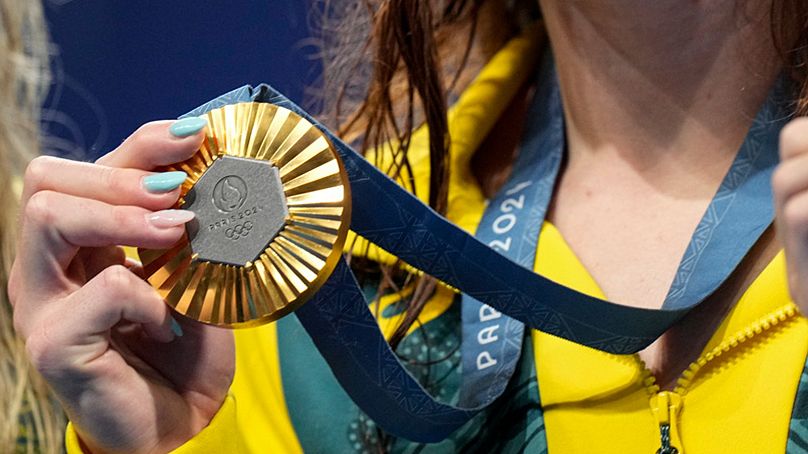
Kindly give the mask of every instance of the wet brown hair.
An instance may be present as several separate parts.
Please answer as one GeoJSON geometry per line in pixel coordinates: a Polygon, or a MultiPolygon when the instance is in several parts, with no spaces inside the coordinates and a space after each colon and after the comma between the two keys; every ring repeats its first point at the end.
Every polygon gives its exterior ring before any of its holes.
{"type": "MultiPolygon", "coordinates": [[[[447,208],[449,170],[448,152],[450,143],[447,114],[449,100],[457,97],[487,60],[510,38],[516,35],[530,21],[523,19],[538,8],[522,8],[537,1],[489,0],[456,0],[434,1],[394,0],[325,0],[313,17],[317,19],[313,26],[318,39],[324,74],[322,83],[312,98],[323,103],[315,108],[321,111],[321,117],[347,141],[357,146],[363,153],[389,144],[392,161],[391,167],[384,170],[406,188],[418,195],[427,190],[429,206],[444,215],[447,208]],[[415,188],[407,155],[413,130],[421,124],[429,125],[429,188],[415,188]]],[[[417,318],[435,288],[435,280],[427,276],[416,277],[402,271],[398,266],[379,268],[355,259],[353,265],[380,279],[379,296],[409,285],[415,286],[402,322],[390,339],[392,346],[397,345],[417,318]]],[[[376,165],[380,164],[382,153],[375,153],[376,165]]]]}
{"type": "MultiPolygon", "coordinates": [[[[538,0],[322,0],[314,27],[319,36],[324,78],[315,98],[321,100],[320,111],[328,124],[364,152],[392,144],[393,167],[385,170],[413,193],[428,190],[430,206],[442,214],[446,211],[449,176],[448,155],[450,141],[447,118],[447,103],[462,90],[490,56],[526,25],[539,17],[538,0]],[[430,176],[428,188],[415,188],[414,183],[402,176],[411,175],[407,155],[412,131],[425,122],[429,131],[430,176]]],[[[795,81],[794,112],[808,115],[808,0],[773,0],[771,8],[772,40],[780,53],[784,67],[795,81]]],[[[434,279],[419,278],[403,320],[390,340],[395,347],[417,319],[435,284],[434,279]]],[[[401,273],[397,267],[382,267],[380,293],[399,289],[391,277],[401,273]]],[[[402,282],[410,283],[412,275],[402,282]]]]}
{"type": "Polygon", "coordinates": [[[799,115],[808,115],[808,0],[773,0],[771,10],[772,38],[783,62],[785,71],[789,74],[794,82],[795,91],[794,96],[794,114],[799,115]]]}

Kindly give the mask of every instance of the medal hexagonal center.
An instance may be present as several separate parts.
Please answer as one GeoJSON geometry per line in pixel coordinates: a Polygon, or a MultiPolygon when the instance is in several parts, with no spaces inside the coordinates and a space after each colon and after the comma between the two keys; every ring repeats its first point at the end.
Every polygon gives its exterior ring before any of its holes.
{"type": "Polygon", "coordinates": [[[283,227],[288,216],[288,210],[278,169],[266,161],[228,156],[222,156],[210,166],[186,195],[183,208],[193,211],[197,218],[186,225],[191,250],[198,260],[241,266],[256,260],[283,227]]]}

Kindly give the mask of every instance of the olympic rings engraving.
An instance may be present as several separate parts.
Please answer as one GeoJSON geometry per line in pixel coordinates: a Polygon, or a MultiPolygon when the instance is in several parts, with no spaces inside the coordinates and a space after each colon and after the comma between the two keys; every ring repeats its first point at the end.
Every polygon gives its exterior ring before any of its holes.
{"type": "Polygon", "coordinates": [[[234,226],[225,230],[225,236],[230,239],[237,240],[248,235],[253,227],[253,224],[250,220],[245,222],[234,226]]]}

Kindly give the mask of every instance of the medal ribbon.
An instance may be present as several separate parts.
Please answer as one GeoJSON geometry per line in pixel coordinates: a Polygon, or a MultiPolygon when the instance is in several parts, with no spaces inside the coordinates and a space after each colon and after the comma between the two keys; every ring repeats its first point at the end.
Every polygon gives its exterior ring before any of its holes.
{"type": "Polygon", "coordinates": [[[536,124],[528,128],[513,178],[488,206],[476,238],[452,224],[388,178],[299,107],[267,85],[238,88],[186,114],[193,117],[225,105],[243,102],[268,102],[290,109],[316,125],[334,144],[343,161],[351,183],[352,201],[352,230],[412,266],[464,292],[464,386],[459,407],[436,401],[406,370],[384,338],[349,267],[342,259],[327,282],[296,314],[339,381],[357,405],[386,431],[414,441],[431,442],[441,441],[502,393],[518,360],[524,325],[609,353],[627,354],[642,350],[722,284],[770,224],[774,215],[769,181],[777,159],[777,138],[787,116],[781,114],[776,89],[761,109],[730,170],[696,231],[665,303],[660,311],[628,307],[594,298],[558,284],[532,272],[533,254],[563,153],[563,127],[560,101],[551,64],[545,64],[531,116],[536,124]],[[495,319],[502,331],[490,329],[495,319]],[[496,360],[495,367],[477,367],[496,360]]]}
{"type": "MultiPolygon", "coordinates": [[[[565,149],[562,103],[551,56],[547,55],[539,68],[536,90],[528,114],[529,120],[511,176],[494,199],[490,201],[477,228],[476,238],[527,270],[533,270],[538,238],[550,201],[565,149]]],[[[462,381],[460,405],[467,407],[485,405],[500,396],[505,389],[516,368],[521,353],[524,327],[522,323],[468,295],[462,294],[462,381]]]]}

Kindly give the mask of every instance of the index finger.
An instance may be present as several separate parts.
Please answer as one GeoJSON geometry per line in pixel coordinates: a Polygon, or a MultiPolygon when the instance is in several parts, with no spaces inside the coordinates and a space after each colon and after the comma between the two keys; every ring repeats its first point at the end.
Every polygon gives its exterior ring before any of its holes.
{"type": "Polygon", "coordinates": [[[157,167],[164,166],[187,160],[192,156],[200,146],[204,138],[203,131],[208,121],[203,117],[189,117],[175,121],[156,121],[144,124],[130,136],[116,149],[98,159],[95,163],[106,166],[124,168],[134,168],[144,170],[151,170],[157,167]]]}

